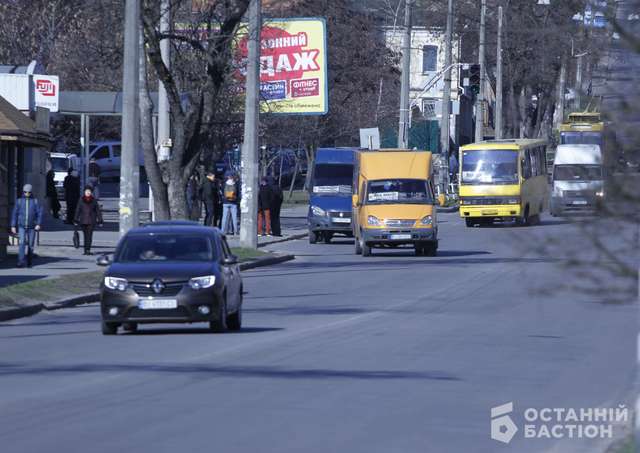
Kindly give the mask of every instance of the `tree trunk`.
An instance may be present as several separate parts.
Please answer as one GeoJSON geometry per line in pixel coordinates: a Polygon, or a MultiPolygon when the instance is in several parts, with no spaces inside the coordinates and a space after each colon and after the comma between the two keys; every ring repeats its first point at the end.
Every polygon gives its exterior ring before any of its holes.
{"type": "Polygon", "coordinates": [[[168,185],[168,197],[170,212],[170,216],[172,220],[180,220],[187,219],[186,181],[181,176],[175,177],[172,176],[168,185]]]}
{"type": "Polygon", "coordinates": [[[314,166],[315,156],[315,148],[313,144],[305,146],[305,152],[307,159],[307,172],[305,176],[305,182],[304,187],[306,190],[310,190],[312,181],[311,180],[312,174],[312,170],[314,166]]]}
{"type": "Polygon", "coordinates": [[[143,49],[141,53],[139,73],[140,123],[140,132],[146,173],[151,187],[153,199],[154,220],[168,220],[170,217],[167,189],[162,179],[162,172],[157,162],[157,158],[154,143],[155,143],[152,119],[152,103],[149,95],[147,74],[146,57],[143,49]]]}

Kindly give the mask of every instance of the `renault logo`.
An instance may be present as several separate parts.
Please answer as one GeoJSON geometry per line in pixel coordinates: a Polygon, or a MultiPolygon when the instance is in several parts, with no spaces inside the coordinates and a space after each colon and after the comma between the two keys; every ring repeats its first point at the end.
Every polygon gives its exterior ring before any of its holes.
{"type": "Polygon", "coordinates": [[[159,294],[165,289],[165,285],[164,284],[161,280],[157,279],[155,280],[154,280],[151,286],[153,290],[156,294],[159,294]]]}

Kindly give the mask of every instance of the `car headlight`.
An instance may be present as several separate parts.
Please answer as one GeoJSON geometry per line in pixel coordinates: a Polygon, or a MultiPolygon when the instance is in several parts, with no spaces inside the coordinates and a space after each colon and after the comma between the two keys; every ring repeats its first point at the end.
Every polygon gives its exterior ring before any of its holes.
{"type": "Polygon", "coordinates": [[[595,193],[596,197],[600,197],[600,198],[604,197],[604,191],[600,190],[602,191],[598,191],[595,193]]]}
{"type": "Polygon", "coordinates": [[[431,215],[426,215],[428,216],[423,217],[420,222],[423,226],[424,225],[428,226],[433,224],[433,219],[431,215]]]}
{"type": "Polygon", "coordinates": [[[205,276],[193,278],[189,280],[189,285],[192,289],[197,290],[209,288],[215,285],[216,278],[213,274],[209,276],[205,276]]]}
{"type": "Polygon", "coordinates": [[[520,204],[520,198],[518,197],[510,197],[505,200],[505,204],[520,204]]]}
{"type": "Polygon", "coordinates": [[[380,220],[376,217],[371,215],[369,217],[368,215],[367,221],[368,225],[373,226],[380,226],[381,224],[380,220]]]}
{"type": "Polygon", "coordinates": [[[317,206],[311,206],[311,210],[313,214],[313,215],[323,217],[326,215],[326,211],[321,208],[317,206]]]}
{"type": "Polygon", "coordinates": [[[104,279],[104,284],[108,289],[120,291],[126,291],[128,287],[128,283],[127,279],[107,276],[104,279]]]}

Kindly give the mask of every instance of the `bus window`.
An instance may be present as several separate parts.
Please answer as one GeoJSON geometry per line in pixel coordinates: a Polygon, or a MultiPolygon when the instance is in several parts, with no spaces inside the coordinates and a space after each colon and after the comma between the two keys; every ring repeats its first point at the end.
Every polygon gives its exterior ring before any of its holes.
{"type": "Polygon", "coordinates": [[[602,134],[599,132],[562,132],[561,135],[561,144],[589,144],[602,145],[602,134]]]}

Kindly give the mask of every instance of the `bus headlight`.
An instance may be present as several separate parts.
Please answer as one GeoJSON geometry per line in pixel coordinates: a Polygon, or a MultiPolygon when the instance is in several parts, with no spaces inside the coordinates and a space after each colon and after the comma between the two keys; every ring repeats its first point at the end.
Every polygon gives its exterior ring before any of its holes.
{"type": "Polygon", "coordinates": [[[381,224],[380,220],[376,217],[371,215],[369,217],[368,215],[367,221],[368,225],[373,226],[380,226],[381,224]]]}
{"type": "Polygon", "coordinates": [[[321,208],[317,206],[311,206],[311,210],[313,214],[313,215],[317,216],[322,217],[326,216],[326,211],[321,208]]]}
{"type": "Polygon", "coordinates": [[[431,215],[426,215],[428,216],[423,217],[420,222],[422,225],[427,226],[433,225],[433,219],[431,215]]]}

